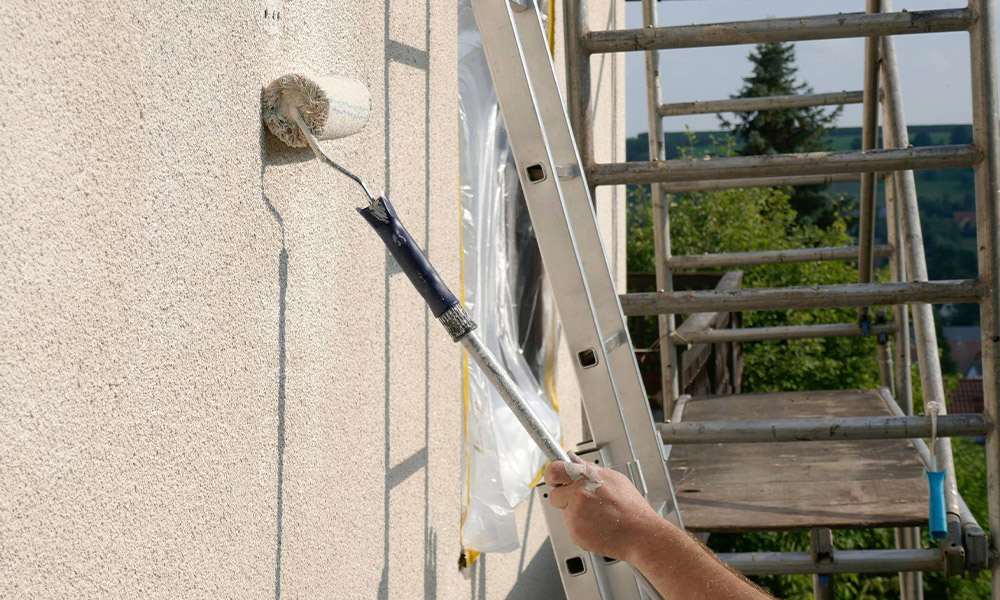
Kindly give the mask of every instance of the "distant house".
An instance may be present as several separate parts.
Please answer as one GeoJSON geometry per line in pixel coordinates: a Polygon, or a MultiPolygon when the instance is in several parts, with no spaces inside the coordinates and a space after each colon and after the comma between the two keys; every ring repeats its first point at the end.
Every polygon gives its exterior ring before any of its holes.
{"type": "Polygon", "coordinates": [[[952,357],[956,363],[959,372],[967,377],[976,376],[981,376],[981,367],[976,366],[981,364],[981,354],[982,350],[981,339],[981,331],[979,326],[947,326],[942,329],[950,347],[952,357]],[[970,373],[970,369],[976,369],[974,373],[970,373]]]}
{"type": "Polygon", "coordinates": [[[950,395],[950,402],[948,406],[948,413],[955,414],[982,413],[984,406],[984,401],[983,380],[980,378],[963,378],[958,381],[958,386],[950,395]]]}

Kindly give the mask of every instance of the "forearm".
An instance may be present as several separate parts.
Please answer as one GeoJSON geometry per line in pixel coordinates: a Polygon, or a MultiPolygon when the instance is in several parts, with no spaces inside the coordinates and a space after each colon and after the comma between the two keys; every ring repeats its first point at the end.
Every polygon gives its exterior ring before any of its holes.
{"type": "Polygon", "coordinates": [[[658,516],[634,542],[627,560],[637,567],[651,582],[666,600],[773,600],[769,596],[732,570],[700,543],[682,530],[658,516]]]}

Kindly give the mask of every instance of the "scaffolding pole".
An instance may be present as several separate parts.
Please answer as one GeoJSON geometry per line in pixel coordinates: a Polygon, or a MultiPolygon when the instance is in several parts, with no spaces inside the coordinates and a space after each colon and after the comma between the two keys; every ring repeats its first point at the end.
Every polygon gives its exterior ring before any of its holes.
{"type": "MultiPolygon", "coordinates": [[[[756,443],[806,441],[908,439],[931,436],[932,426],[930,417],[915,416],[883,417],[802,418],[764,421],[685,421],[678,423],[663,423],[657,425],[664,444],[756,443]]],[[[957,414],[938,416],[936,434],[940,438],[984,435],[993,425],[980,414],[957,414]]],[[[955,514],[960,515],[956,499],[955,514]]]]}
{"type": "Polygon", "coordinates": [[[958,31],[968,30],[975,20],[973,12],[965,8],[878,14],[854,13],[681,26],[591,32],[583,38],[583,49],[589,53],[624,52],[767,43],[958,31]]]}
{"type": "MultiPolygon", "coordinates": [[[[677,344],[693,344],[737,342],[743,343],[773,340],[807,339],[845,337],[863,337],[865,333],[858,323],[845,323],[841,324],[829,324],[726,329],[707,329],[700,331],[683,332],[679,330],[672,337],[677,344]]],[[[875,324],[871,328],[870,335],[888,334],[893,336],[896,332],[895,324],[875,324]]]]}
{"type": "MultiPolygon", "coordinates": [[[[859,249],[854,246],[844,246],[762,251],[672,256],[667,262],[670,267],[676,269],[692,269],[770,264],[779,264],[824,261],[857,260],[859,249]]],[[[892,247],[887,245],[874,246],[873,256],[877,258],[888,258],[892,256],[892,247]]]]}
{"type": "Polygon", "coordinates": [[[776,575],[810,574],[821,573],[889,573],[901,571],[940,571],[944,567],[941,549],[913,549],[897,550],[834,550],[832,561],[815,562],[811,552],[770,552],[720,553],[720,558],[745,575],[750,576],[771,574],[776,575]]]}
{"type": "Polygon", "coordinates": [[[621,304],[626,317],[667,313],[716,312],[729,312],[869,306],[879,304],[978,302],[983,295],[983,288],[978,280],[948,280],[928,282],[825,285],[743,289],[723,292],[711,290],[664,293],[634,293],[621,296],[621,304]]]}
{"type": "MultiPolygon", "coordinates": [[[[995,4],[993,0],[970,0],[969,7],[980,17],[970,31],[973,99],[973,143],[985,151],[985,160],[976,167],[976,210],[979,277],[987,290],[980,308],[982,343],[982,356],[985,415],[996,424],[1000,418],[1000,240],[1000,126],[998,120],[997,59],[995,19],[995,4]]],[[[987,491],[989,503],[989,527],[992,532],[991,546],[994,556],[1000,555],[1000,433],[995,429],[986,435],[987,473],[987,491]]],[[[993,600],[1000,600],[1000,559],[991,563],[993,600]]]]}
{"type": "Polygon", "coordinates": [[[598,164],[591,169],[590,176],[593,185],[620,185],[714,179],[732,179],[777,176],[815,175],[922,169],[961,168],[975,166],[982,158],[982,152],[973,145],[958,145],[866,150],[796,153],[773,155],[725,157],[716,158],[598,164]]]}
{"type": "MultiPolygon", "coordinates": [[[[654,253],[656,288],[658,292],[673,292],[673,279],[669,264],[671,252],[669,206],[665,201],[664,191],[658,184],[650,185],[654,231],[654,253]]],[[[645,53],[649,155],[650,159],[657,161],[665,161],[665,143],[659,109],[661,90],[658,52],[654,50],[645,53]]],[[[671,314],[662,314],[657,317],[660,348],[659,354],[661,373],[661,396],[665,415],[671,414],[674,403],[679,393],[678,369],[676,349],[670,340],[675,328],[675,317],[671,314]]],[[[642,0],[643,26],[654,29],[657,25],[657,0],[642,0]]]]}
{"type": "Polygon", "coordinates": [[[839,92],[816,94],[797,94],[761,97],[725,99],[721,100],[682,102],[659,105],[659,113],[661,117],[701,114],[709,114],[727,112],[750,112],[794,108],[800,108],[863,103],[863,91],[845,91],[839,92]]]}
{"type": "MultiPolygon", "coordinates": [[[[936,403],[942,414],[947,413],[932,306],[924,301],[918,301],[913,306],[914,328],[924,404],[936,403]]],[[[911,169],[895,173],[896,189],[901,201],[899,208],[903,233],[903,251],[906,255],[908,278],[916,282],[924,282],[928,280],[914,176],[911,169]]],[[[887,145],[901,147],[908,144],[908,135],[902,103],[894,41],[890,36],[882,40],[884,62],[882,71],[885,100],[889,107],[886,134],[887,145]]],[[[953,458],[950,438],[938,437],[936,454],[946,470],[945,483],[945,498],[948,515],[948,542],[961,545],[961,529],[953,458]]],[[[961,547],[945,546],[946,556],[950,566],[958,562],[956,554],[961,547]]]]}
{"type": "Polygon", "coordinates": [[[845,174],[775,177],[755,177],[735,179],[723,179],[661,183],[660,186],[664,193],[674,194],[701,191],[714,191],[730,189],[798,186],[827,185],[840,182],[859,182],[859,175],[854,173],[845,174]]]}
{"type": "MultiPolygon", "coordinates": [[[[877,148],[878,107],[879,99],[880,37],[866,37],[865,42],[862,136],[862,151],[877,148]]],[[[865,172],[861,174],[859,228],[858,242],[859,248],[858,271],[858,283],[871,283],[874,266],[873,248],[875,239],[876,180],[874,172],[865,172]]],[[[866,0],[866,14],[882,13],[881,0],[866,0]]],[[[858,312],[861,320],[868,319],[868,307],[861,307],[858,312]]]]}

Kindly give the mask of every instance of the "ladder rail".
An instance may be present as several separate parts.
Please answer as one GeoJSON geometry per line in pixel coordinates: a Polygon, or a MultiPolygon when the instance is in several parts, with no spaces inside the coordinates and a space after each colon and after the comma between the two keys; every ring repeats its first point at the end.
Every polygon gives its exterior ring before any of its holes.
{"type": "MultiPolygon", "coordinates": [[[[578,150],[556,80],[537,8],[534,4],[473,0],[472,6],[479,28],[519,177],[540,252],[562,322],[569,324],[563,331],[572,356],[591,433],[602,465],[626,472],[655,510],[680,524],[673,491],[657,434],[599,231],[582,156],[578,150]]],[[[557,551],[575,551],[587,567],[585,577],[575,577],[564,560],[558,564],[565,589],[594,598],[640,597],[640,588],[649,584],[625,563],[612,564],[572,546],[561,520],[546,513],[546,520],[557,551]]]]}

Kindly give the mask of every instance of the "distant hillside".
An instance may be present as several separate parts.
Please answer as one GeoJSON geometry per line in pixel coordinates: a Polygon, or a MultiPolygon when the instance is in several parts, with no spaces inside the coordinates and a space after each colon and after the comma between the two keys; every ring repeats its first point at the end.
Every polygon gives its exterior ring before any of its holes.
{"type": "MultiPolygon", "coordinates": [[[[971,169],[925,170],[915,172],[929,274],[931,279],[975,278],[977,269],[976,245],[974,223],[974,175],[971,169]]],[[[971,124],[913,126],[909,127],[910,143],[915,146],[923,146],[971,143],[972,135],[971,124]]],[[[666,134],[667,159],[679,158],[685,147],[691,155],[699,156],[717,146],[726,145],[726,133],[721,131],[702,131],[693,133],[695,144],[690,143],[689,134],[682,132],[670,132],[666,134]]],[[[832,129],[830,133],[831,146],[833,150],[859,149],[861,145],[861,127],[832,129]]],[[[648,161],[648,137],[646,133],[626,140],[627,160],[632,161],[648,161]]],[[[846,213],[856,212],[856,200],[859,193],[857,183],[840,183],[832,186],[833,191],[845,199],[846,213]]],[[[954,325],[970,325],[978,323],[978,313],[969,306],[947,321],[954,325]]],[[[880,185],[879,198],[879,217],[876,232],[879,241],[885,241],[885,221],[884,194],[880,185]]]]}

